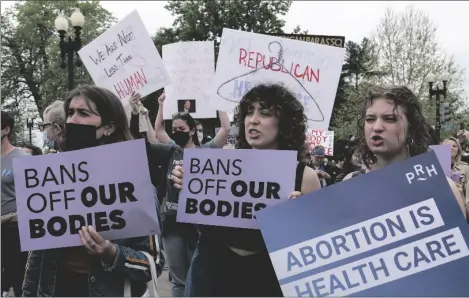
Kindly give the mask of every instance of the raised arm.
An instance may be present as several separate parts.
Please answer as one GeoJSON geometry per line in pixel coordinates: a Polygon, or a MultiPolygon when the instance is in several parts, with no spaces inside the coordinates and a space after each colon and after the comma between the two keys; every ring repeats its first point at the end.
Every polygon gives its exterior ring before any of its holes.
{"type": "Polygon", "coordinates": [[[227,112],[225,112],[219,111],[219,115],[221,124],[221,128],[220,129],[214,138],[213,141],[214,148],[223,148],[225,145],[228,139],[229,134],[231,127],[230,121],[227,112]]]}
{"type": "Polygon", "coordinates": [[[162,143],[167,144],[169,144],[170,140],[171,140],[164,128],[163,108],[164,104],[165,97],[165,93],[163,92],[161,96],[158,99],[159,106],[157,116],[155,122],[155,135],[158,140],[162,143]]]}

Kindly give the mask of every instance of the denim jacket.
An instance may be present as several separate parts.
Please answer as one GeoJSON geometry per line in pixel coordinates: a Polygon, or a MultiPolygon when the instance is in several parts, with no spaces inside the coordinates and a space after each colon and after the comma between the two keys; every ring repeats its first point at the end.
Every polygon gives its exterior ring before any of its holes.
{"type": "MultiPolygon", "coordinates": [[[[90,266],[88,276],[89,291],[91,297],[123,297],[124,289],[125,278],[131,282],[132,296],[142,296],[146,289],[146,285],[152,278],[148,261],[144,254],[139,251],[145,251],[151,254],[156,262],[157,273],[158,277],[162,271],[162,265],[159,255],[161,251],[161,246],[160,235],[156,239],[154,235],[147,237],[139,237],[110,241],[116,245],[117,253],[112,265],[108,265],[101,261],[99,257],[90,255],[90,266]]],[[[54,296],[58,269],[61,261],[61,249],[50,249],[48,250],[32,251],[29,253],[23,285],[23,297],[41,297],[54,296]]],[[[159,216],[159,207],[156,203],[158,214],[159,216]]]]}

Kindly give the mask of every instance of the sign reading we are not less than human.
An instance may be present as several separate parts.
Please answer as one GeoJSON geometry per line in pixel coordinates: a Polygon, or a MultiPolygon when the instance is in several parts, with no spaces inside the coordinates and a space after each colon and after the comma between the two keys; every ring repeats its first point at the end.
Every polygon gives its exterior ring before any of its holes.
{"type": "Polygon", "coordinates": [[[259,229],[255,216],[256,212],[262,209],[288,200],[288,195],[294,191],[294,187],[296,168],[296,152],[280,150],[246,150],[242,149],[234,150],[214,149],[208,150],[186,149],[184,153],[184,184],[179,196],[179,202],[177,216],[177,221],[182,222],[218,226],[254,229],[259,229]]]}
{"type": "Polygon", "coordinates": [[[22,200],[17,200],[18,222],[22,251],[78,246],[82,245],[78,232],[82,226],[92,225],[101,236],[107,240],[120,239],[159,234],[160,230],[155,202],[155,194],[150,178],[144,140],[135,140],[58,154],[38,156],[14,159],[16,195],[22,200]],[[133,155],[130,160],[121,157],[133,155]],[[138,169],[137,173],[128,169],[138,169]]]}
{"type": "Polygon", "coordinates": [[[452,297],[469,297],[469,248],[469,230],[461,209],[450,187],[436,155],[432,151],[349,180],[303,196],[284,204],[263,210],[256,215],[275,271],[285,297],[357,296],[362,297],[413,297],[417,296],[452,297]]]}
{"type": "Polygon", "coordinates": [[[133,91],[137,91],[143,96],[147,95],[171,83],[171,81],[160,56],[137,11],[135,10],[118,23],[81,49],[78,53],[96,85],[107,89],[113,92],[122,100],[126,99],[133,91]]]}

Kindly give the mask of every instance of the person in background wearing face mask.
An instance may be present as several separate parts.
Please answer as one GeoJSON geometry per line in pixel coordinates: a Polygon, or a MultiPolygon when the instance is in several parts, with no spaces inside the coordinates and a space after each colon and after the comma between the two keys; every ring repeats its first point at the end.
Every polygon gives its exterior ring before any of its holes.
{"type": "Polygon", "coordinates": [[[43,135],[44,141],[44,146],[49,148],[50,153],[60,151],[63,149],[61,148],[63,141],[63,133],[65,121],[64,101],[57,100],[48,106],[44,111],[43,116],[44,122],[38,126],[43,135]]]}
{"type": "Polygon", "coordinates": [[[16,205],[16,197],[13,170],[13,159],[19,157],[28,156],[22,149],[14,146],[10,142],[14,127],[14,120],[12,116],[1,110],[1,168],[2,172],[1,181],[1,234],[2,248],[1,252],[2,268],[2,296],[9,292],[11,286],[16,297],[23,295],[21,289],[27,257],[27,252],[22,253],[20,247],[16,205]]]}
{"type": "Polygon", "coordinates": [[[203,126],[199,121],[195,120],[197,135],[199,142],[202,146],[204,139],[204,135],[203,126]]]}
{"type": "MultiPolygon", "coordinates": [[[[155,123],[155,132],[156,136],[161,143],[166,144],[173,147],[172,154],[170,149],[165,149],[165,146],[161,146],[160,156],[165,156],[169,161],[166,168],[168,181],[167,180],[166,195],[163,206],[163,245],[165,249],[168,264],[172,283],[172,297],[180,297],[184,296],[185,284],[187,274],[190,264],[198,239],[198,231],[194,225],[176,222],[176,215],[179,197],[179,190],[174,188],[171,179],[171,173],[175,166],[182,165],[183,159],[184,148],[223,148],[228,138],[229,133],[231,126],[227,112],[219,112],[221,128],[213,140],[202,145],[200,145],[196,122],[189,113],[183,112],[174,114],[172,118],[172,133],[171,138],[166,132],[163,126],[163,108],[165,97],[164,92],[158,99],[159,107],[155,123]]],[[[131,126],[137,126],[138,117],[132,117],[131,122],[131,126]]]]}

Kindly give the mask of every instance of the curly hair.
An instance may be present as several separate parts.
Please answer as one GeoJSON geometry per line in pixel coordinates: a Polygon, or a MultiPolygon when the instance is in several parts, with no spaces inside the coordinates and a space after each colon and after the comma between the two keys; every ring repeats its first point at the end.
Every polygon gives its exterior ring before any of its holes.
{"type": "Polygon", "coordinates": [[[396,110],[398,106],[402,107],[408,121],[408,126],[406,129],[406,142],[410,156],[415,156],[428,151],[429,146],[432,142],[431,131],[431,127],[426,120],[422,112],[421,104],[418,99],[412,91],[406,87],[402,86],[392,86],[388,87],[375,87],[369,91],[365,99],[363,107],[357,122],[358,126],[358,143],[357,152],[367,167],[372,163],[376,162],[376,157],[367,146],[364,134],[364,127],[366,114],[366,110],[371,106],[374,100],[379,99],[393,100],[396,110]]]}
{"type": "Polygon", "coordinates": [[[295,95],[282,85],[274,84],[261,84],[254,87],[244,95],[234,112],[234,121],[239,128],[236,147],[238,149],[251,149],[252,147],[247,143],[244,126],[244,122],[248,112],[253,105],[257,102],[264,108],[270,109],[273,113],[277,115],[279,119],[277,141],[279,150],[292,150],[297,151],[297,160],[302,161],[306,154],[307,149],[306,140],[306,135],[307,119],[304,113],[304,108],[300,102],[296,99],[295,95]]]}

